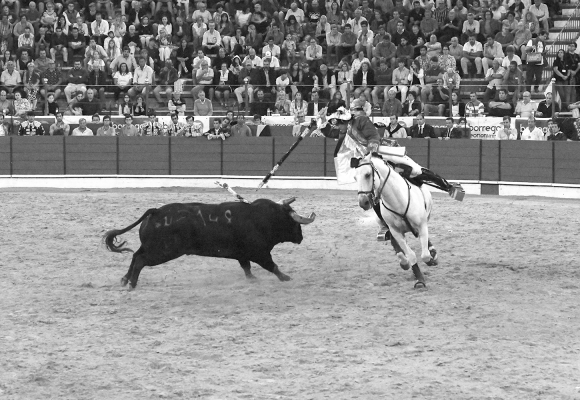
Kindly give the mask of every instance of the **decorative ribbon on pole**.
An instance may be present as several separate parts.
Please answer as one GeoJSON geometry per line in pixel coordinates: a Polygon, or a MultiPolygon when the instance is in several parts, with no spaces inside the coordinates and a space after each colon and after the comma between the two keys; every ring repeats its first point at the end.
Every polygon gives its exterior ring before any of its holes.
{"type": "Polygon", "coordinates": [[[249,204],[250,202],[245,199],[231,188],[227,183],[223,183],[223,184],[218,181],[215,181],[215,184],[220,187],[227,190],[227,191],[233,195],[240,201],[249,204]]]}
{"type": "Polygon", "coordinates": [[[274,167],[264,178],[260,184],[258,185],[258,189],[262,188],[276,172],[282,164],[291,153],[298,145],[303,139],[305,137],[309,134],[311,130],[312,122],[308,128],[307,127],[293,144],[289,150],[285,153],[274,167]]]}

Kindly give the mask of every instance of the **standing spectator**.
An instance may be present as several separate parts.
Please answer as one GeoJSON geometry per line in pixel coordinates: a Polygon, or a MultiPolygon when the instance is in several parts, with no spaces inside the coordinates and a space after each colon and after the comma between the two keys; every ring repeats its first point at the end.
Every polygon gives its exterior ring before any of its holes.
{"type": "Polygon", "coordinates": [[[575,88],[575,94],[573,88],[571,91],[571,102],[576,100],[580,100],[580,74],[579,76],[580,68],[580,56],[576,52],[577,46],[575,42],[568,44],[568,51],[565,56],[568,65],[570,69],[571,74],[570,85],[575,88]]]}
{"type": "Polygon", "coordinates": [[[0,82],[1,88],[11,95],[16,90],[20,86],[21,82],[21,77],[19,72],[15,70],[15,65],[13,61],[8,61],[6,64],[6,69],[1,73],[0,78],[0,82]]]}
{"type": "Polygon", "coordinates": [[[569,60],[565,57],[565,53],[563,49],[559,49],[552,66],[553,68],[553,77],[555,80],[555,88],[560,97],[562,108],[566,109],[571,99],[571,88],[570,83],[572,75],[569,64],[569,60]]]}
{"type": "Polygon", "coordinates": [[[534,86],[538,86],[538,91],[541,91],[542,86],[541,85],[542,74],[546,61],[544,54],[546,50],[545,42],[547,35],[546,31],[542,31],[536,38],[532,38],[526,45],[526,58],[527,62],[526,79],[526,90],[534,91],[534,86]],[[539,61],[531,61],[527,59],[530,53],[539,53],[541,56],[539,61]]]}
{"type": "Polygon", "coordinates": [[[532,115],[532,118],[537,108],[537,104],[531,101],[531,95],[529,91],[525,91],[522,95],[523,99],[517,103],[515,111],[516,116],[520,118],[528,118],[532,115]]]}
{"type": "Polygon", "coordinates": [[[517,131],[515,128],[511,128],[511,120],[510,116],[504,116],[502,120],[502,124],[496,131],[496,140],[517,140],[517,131]]]}
{"type": "Polygon", "coordinates": [[[454,58],[456,63],[456,67],[461,65],[461,60],[463,56],[463,46],[460,45],[457,37],[452,37],[450,42],[451,42],[449,46],[449,55],[453,57],[454,58]]]}
{"type": "Polygon", "coordinates": [[[545,95],[545,100],[542,100],[539,104],[535,114],[538,117],[543,118],[547,118],[558,117],[558,113],[560,112],[560,108],[558,103],[552,101],[552,92],[546,92],[545,95]],[[554,115],[552,114],[554,109],[554,115]]]}
{"type": "Polygon", "coordinates": [[[485,109],[484,104],[477,99],[477,95],[475,92],[471,92],[470,95],[470,99],[466,106],[465,113],[466,111],[466,116],[477,117],[484,116],[485,114],[485,109]]]}
{"type": "Polygon", "coordinates": [[[70,70],[68,74],[68,84],[64,90],[67,101],[69,104],[72,100],[72,94],[78,92],[82,92],[83,96],[86,91],[86,86],[88,82],[88,74],[86,70],[81,67],[81,61],[76,60],[73,65],[73,69],[70,70]]]}
{"type": "Polygon", "coordinates": [[[138,94],[142,95],[145,98],[147,98],[148,92],[151,85],[154,81],[153,77],[154,73],[153,69],[150,66],[146,65],[146,60],[142,56],[139,60],[139,67],[134,70],[133,78],[134,86],[129,89],[128,94],[133,98],[138,94]]]}
{"type": "Polygon", "coordinates": [[[46,135],[45,130],[41,123],[35,120],[35,114],[33,111],[29,111],[25,114],[28,120],[21,122],[18,132],[18,136],[37,136],[46,135]]]}
{"type": "MultiPolygon", "coordinates": [[[[537,141],[545,140],[544,134],[540,128],[536,126],[535,118],[532,116],[527,117],[528,125],[522,132],[521,136],[521,140],[539,140],[537,141]]],[[[512,138],[510,134],[510,139],[512,138]]]]}
{"type": "Polygon", "coordinates": [[[464,45],[463,50],[463,56],[461,59],[461,65],[464,77],[469,76],[469,68],[475,65],[477,72],[477,76],[482,76],[482,60],[483,48],[480,42],[476,42],[475,35],[471,34],[469,37],[469,41],[464,45]]]}
{"type": "Polygon", "coordinates": [[[106,115],[103,118],[103,126],[97,129],[96,136],[117,136],[117,133],[115,129],[111,124],[111,120],[110,116],[106,115]]]}
{"type": "Polygon", "coordinates": [[[194,116],[209,116],[213,115],[213,109],[211,101],[207,100],[205,97],[205,93],[202,89],[197,93],[198,99],[195,100],[194,105],[194,116]]]}

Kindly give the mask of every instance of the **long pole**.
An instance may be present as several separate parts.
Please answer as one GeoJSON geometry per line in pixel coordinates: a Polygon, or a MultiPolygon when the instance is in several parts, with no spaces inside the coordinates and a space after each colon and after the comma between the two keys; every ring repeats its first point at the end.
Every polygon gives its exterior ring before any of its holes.
{"type": "Polygon", "coordinates": [[[302,141],[304,137],[310,133],[310,129],[307,127],[293,144],[289,150],[285,153],[274,167],[263,179],[258,186],[258,189],[262,188],[276,172],[282,164],[291,153],[298,145],[302,141]]]}
{"type": "Polygon", "coordinates": [[[249,201],[245,199],[231,188],[227,183],[223,183],[223,184],[218,181],[215,181],[215,184],[220,187],[227,190],[230,193],[236,197],[239,201],[247,203],[251,203],[249,201]]]}

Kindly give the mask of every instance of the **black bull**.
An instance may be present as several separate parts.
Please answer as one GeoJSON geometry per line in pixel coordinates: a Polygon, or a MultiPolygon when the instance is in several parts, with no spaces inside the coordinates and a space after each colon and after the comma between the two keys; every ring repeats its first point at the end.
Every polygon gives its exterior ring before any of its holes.
{"type": "Polygon", "coordinates": [[[142,222],[139,232],[141,247],[135,252],[127,274],[120,280],[123,286],[129,283],[133,289],[137,284],[140,272],[146,266],[155,266],[177,258],[183,255],[194,255],[234,259],[238,261],[243,269],[247,278],[253,278],[250,262],[254,262],[274,274],[283,282],[291,279],[281,271],[273,261],[270,253],[275,245],[285,242],[300,244],[303,239],[301,225],[313,222],[316,214],[312,213],[308,218],[298,215],[289,205],[296,199],[292,198],[279,203],[266,199],[259,199],[250,204],[237,202],[214,204],[190,203],[185,204],[179,203],[168,204],[158,209],[149,209],[135,223],[121,230],[111,230],[105,233],[103,238],[108,250],[115,252],[133,251],[125,246],[126,242],[116,244],[116,237],[130,230],[142,222]]]}

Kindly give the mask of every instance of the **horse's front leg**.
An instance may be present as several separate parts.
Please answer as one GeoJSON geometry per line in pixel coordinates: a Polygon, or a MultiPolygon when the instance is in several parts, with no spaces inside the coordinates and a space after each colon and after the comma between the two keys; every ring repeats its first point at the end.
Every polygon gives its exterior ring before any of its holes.
{"type": "Polygon", "coordinates": [[[419,231],[419,238],[421,246],[421,260],[429,265],[433,260],[432,255],[429,249],[429,240],[427,223],[426,222],[420,226],[419,231]]]}
{"type": "Polygon", "coordinates": [[[416,263],[416,256],[412,249],[408,245],[402,232],[395,228],[391,227],[391,243],[399,259],[401,268],[405,270],[408,270],[410,266],[416,263]]]}

